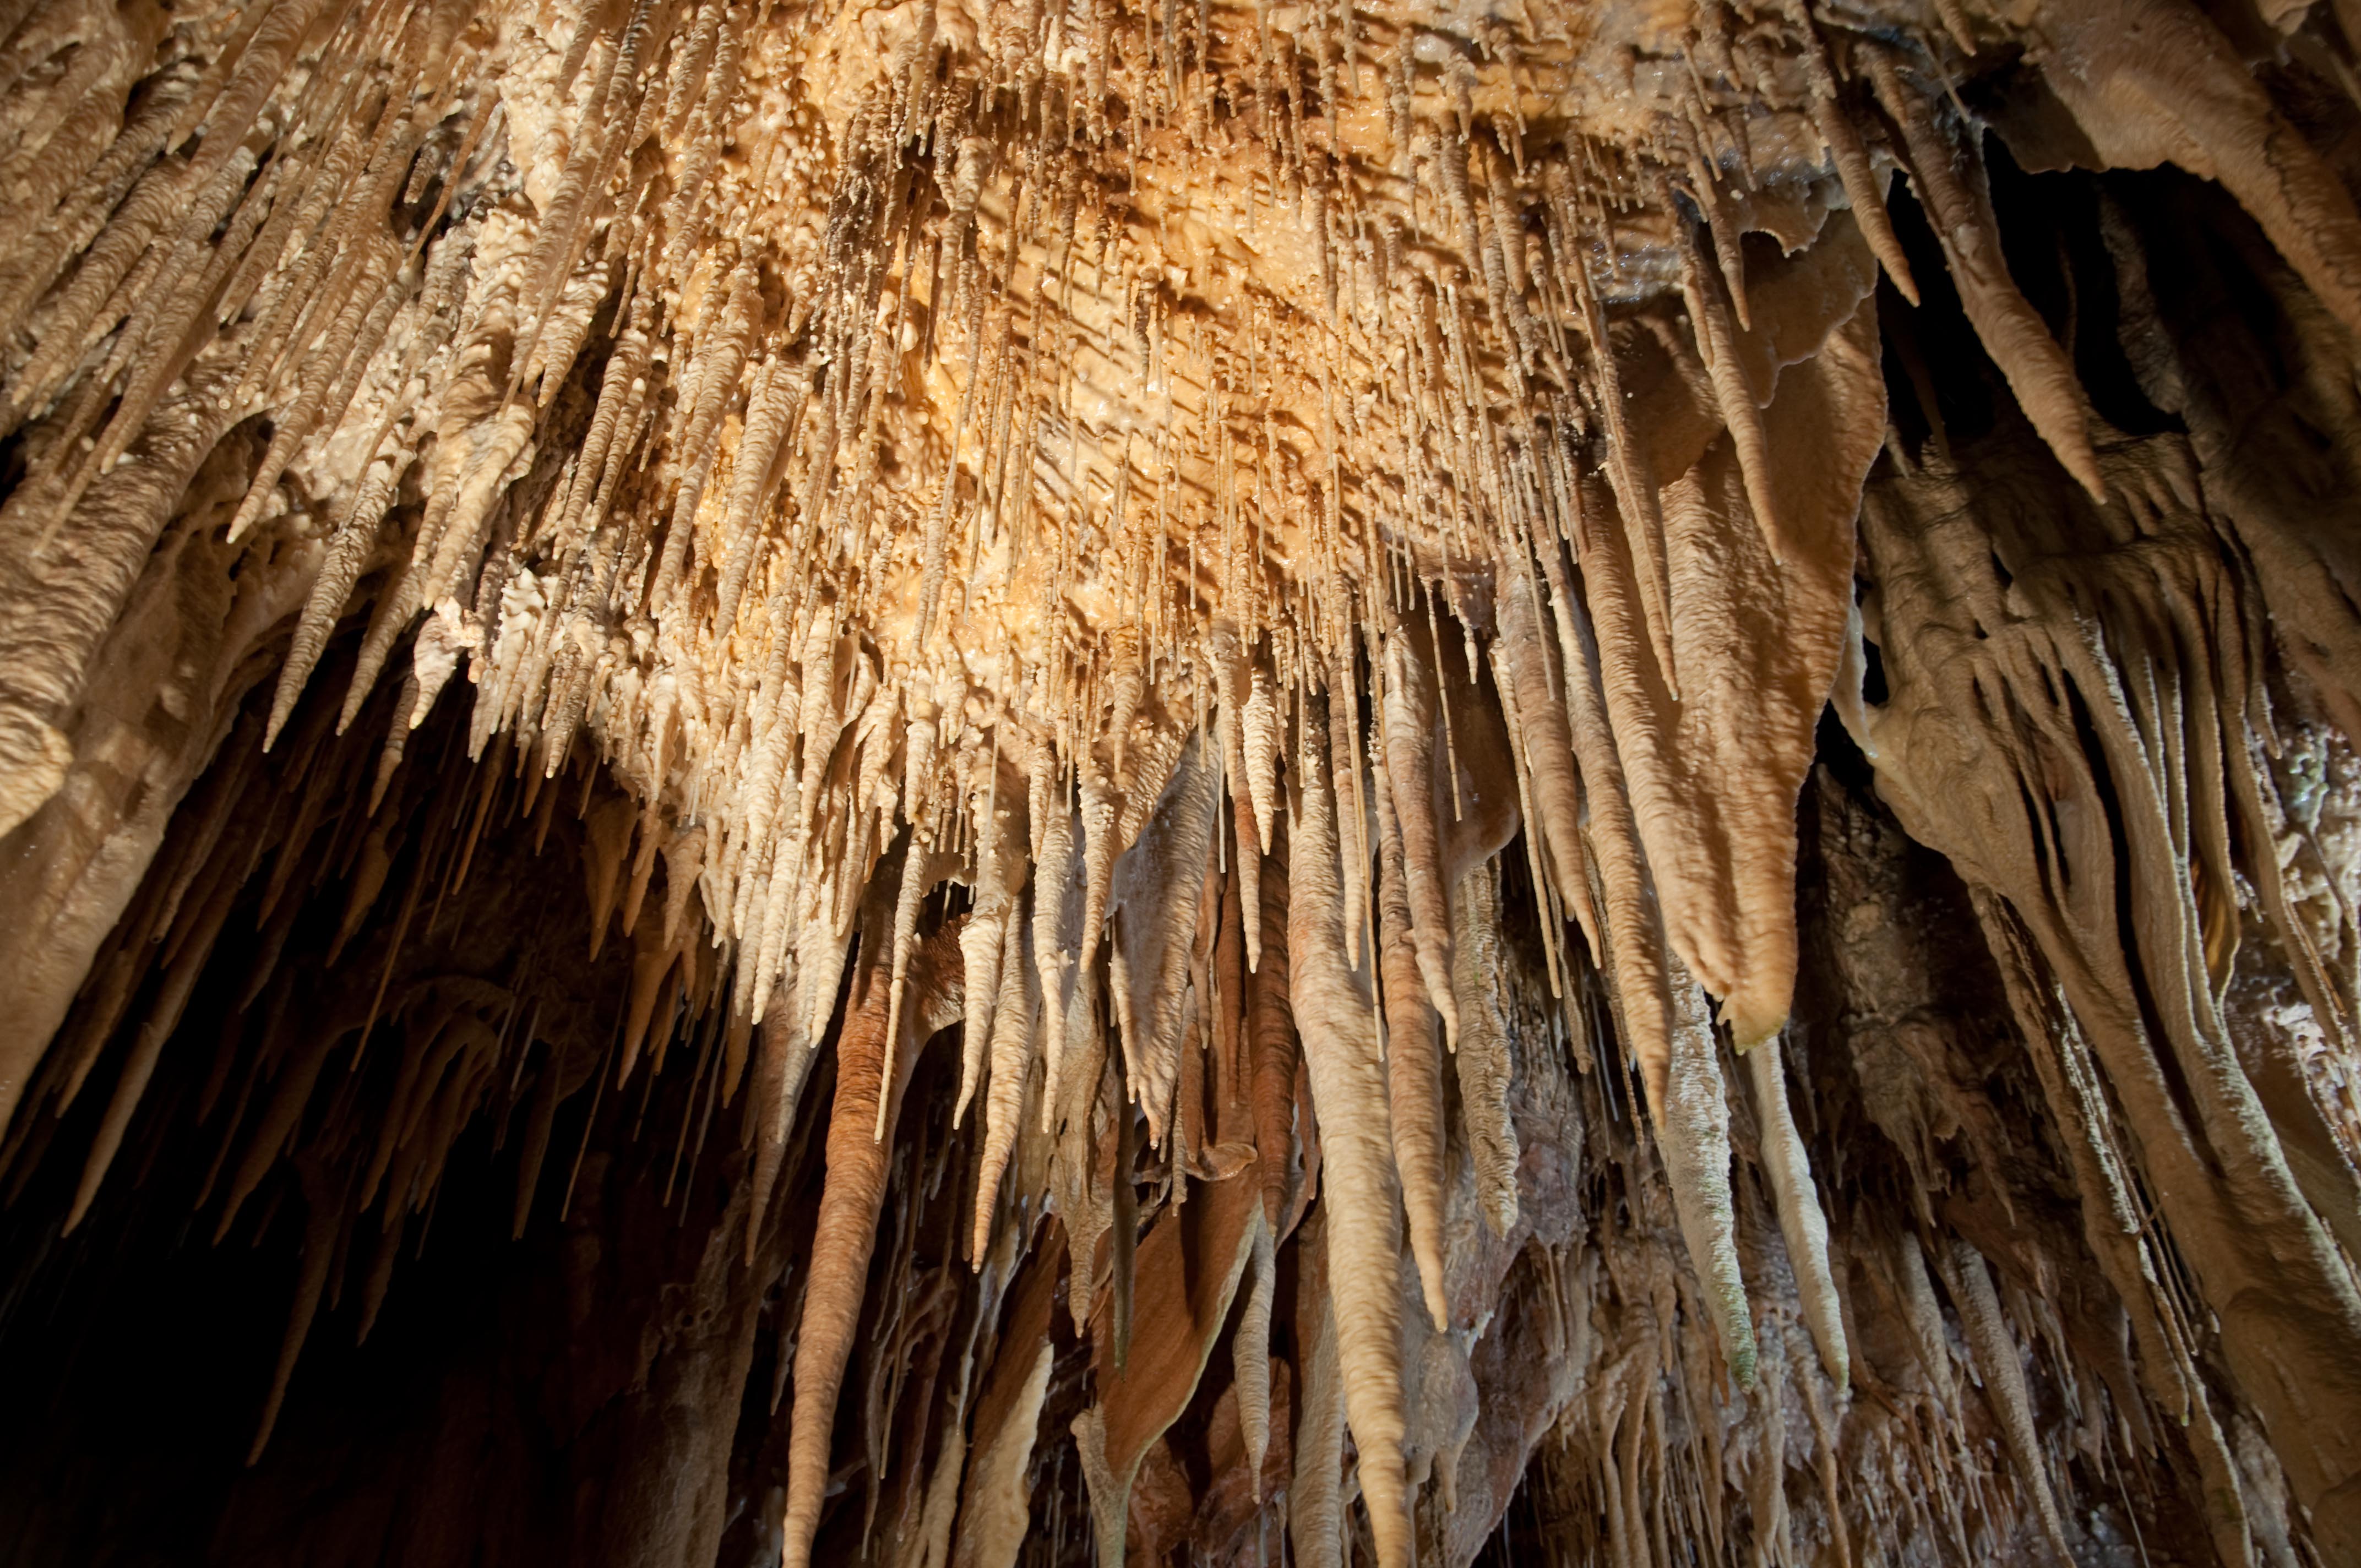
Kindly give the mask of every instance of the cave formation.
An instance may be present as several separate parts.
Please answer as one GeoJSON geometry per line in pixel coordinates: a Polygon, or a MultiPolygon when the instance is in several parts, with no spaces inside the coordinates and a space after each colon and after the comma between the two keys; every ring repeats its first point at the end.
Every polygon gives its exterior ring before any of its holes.
{"type": "Polygon", "coordinates": [[[2361,6],[2351,0],[0,0],[0,1563],[772,1565],[2045,1564],[2322,1568],[2361,1563],[2361,6]]]}

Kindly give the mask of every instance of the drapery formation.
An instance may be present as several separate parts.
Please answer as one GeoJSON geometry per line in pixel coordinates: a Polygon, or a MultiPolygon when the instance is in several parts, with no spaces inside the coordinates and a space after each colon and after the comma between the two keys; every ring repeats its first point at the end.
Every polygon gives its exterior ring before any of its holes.
{"type": "MultiPolygon", "coordinates": [[[[2360,17],[2341,5],[1741,3],[1625,8],[671,1],[274,0],[240,6],[0,0],[0,1170],[11,1194],[0,1362],[93,1297],[100,1237],[264,1242],[293,1259],[247,1431],[259,1478],[323,1325],[393,1310],[448,1190],[575,1285],[555,1341],[631,1346],[608,1392],[640,1425],[612,1496],[571,1507],[583,1557],[990,1563],[1114,1559],[1410,1563],[1604,1542],[1612,1561],[1871,1562],[2204,1549],[2235,1564],[2361,1560],[2361,1124],[2350,1080],[2361,948],[2361,564],[2344,521],[2361,495],[2360,17]],[[669,1308],[531,1250],[549,1229],[647,1260],[669,1308]],[[644,1239],[645,1186],[690,1243],[644,1239]]],[[[580,1468],[594,1401],[516,1452],[580,1468]]],[[[254,1479],[226,1518],[276,1518],[254,1479]]]]}

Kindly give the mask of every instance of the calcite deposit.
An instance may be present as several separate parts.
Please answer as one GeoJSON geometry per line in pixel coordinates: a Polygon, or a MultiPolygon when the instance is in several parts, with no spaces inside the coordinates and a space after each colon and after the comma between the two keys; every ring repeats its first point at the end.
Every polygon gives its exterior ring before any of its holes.
{"type": "Polygon", "coordinates": [[[2361,7],[2344,0],[0,0],[0,1536],[22,1563],[1327,1564],[2361,1563],[2361,7]]]}

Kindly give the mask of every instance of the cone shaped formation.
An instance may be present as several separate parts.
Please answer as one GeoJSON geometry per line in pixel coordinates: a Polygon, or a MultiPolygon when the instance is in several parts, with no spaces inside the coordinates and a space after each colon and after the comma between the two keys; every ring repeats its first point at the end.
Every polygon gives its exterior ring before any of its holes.
{"type": "MultiPolygon", "coordinates": [[[[2361,11],[2158,0],[1620,5],[770,0],[0,2],[0,1365],[31,1364],[128,1255],[253,1239],[274,1273],[238,1521],[321,1491],[313,1560],[431,1464],[348,1488],[287,1478],[274,1429],[331,1430],[305,1344],[393,1324],[444,1208],[497,1216],[483,1269],[561,1270],[569,1294],[495,1371],[549,1430],[500,1439],[590,1500],[560,1508],[579,1561],[954,1563],[1324,1562],[2114,1560],[2161,1541],[2236,1564],[2361,1562],[2361,11]]],[[[95,1414],[63,1357],[26,1395],[95,1414]]]]}

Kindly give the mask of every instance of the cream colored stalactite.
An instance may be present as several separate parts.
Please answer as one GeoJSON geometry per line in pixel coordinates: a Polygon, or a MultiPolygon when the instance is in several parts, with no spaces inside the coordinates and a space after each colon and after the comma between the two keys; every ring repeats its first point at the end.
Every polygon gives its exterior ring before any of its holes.
{"type": "Polygon", "coordinates": [[[2036,1430],[2017,1342],[2009,1327],[1982,1255],[1961,1239],[1951,1244],[1948,1277],[1960,1288],[1957,1307],[1982,1387],[1992,1402],[2020,1482],[2031,1495],[2048,1542],[2059,1563],[2070,1563],[2074,1557],[2066,1541],[2042,1446],[2036,1430]]]}
{"type": "Polygon", "coordinates": [[[1082,906],[1074,950],[1078,969],[1091,970],[1104,935],[1105,916],[1116,860],[1129,845],[1120,831],[1126,800],[1124,789],[1089,757],[1077,763],[1082,847],[1082,906]]]}
{"type": "Polygon", "coordinates": [[[1013,771],[1004,766],[995,739],[963,754],[963,765],[986,775],[981,785],[971,780],[967,794],[970,819],[974,823],[977,841],[972,851],[976,903],[961,938],[967,1012],[963,1020],[960,1088],[953,1116],[954,1129],[961,1125],[992,1058],[993,1030],[1000,1010],[1002,960],[1027,870],[1024,825],[1016,814],[1022,798],[1015,788],[1013,771]]]}
{"type": "Polygon", "coordinates": [[[1342,1478],[1347,1408],[1339,1346],[1340,1332],[1331,1292],[1330,1228],[1323,1215],[1309,1219],[1298,1249],[1301,1261],[1296,1311],[1296,1424],[1291,1448],[1293,1464],[1289,1500],[1288,1536],[1293,1560],[1308,1568],[1344,1568],[1342,1478]]]}
{"type": "Polygon", "coordinates": [[[1253,1221],[1252,1250],[1244,1299],[1232,1340],[1233,1383],[1236,1395],[1240,1429],[1255,1497],[1259,1503],[1263,1495],[1263,1470],[1269,1445],[1271,1409],[1270,1331],[1277,1275],[1275,1241],[1267,1220],[1257,1216],[1253,1221]]]}
{"type": "Polygon", "coordinates": [[[1087,1328],[1103,1278],[1097,1265],[1098,1247],[1114,1224],[1113,1206],[1104,1183],[1098,1178],[1101,1106],[1113,1114],[1117,1090],[1104,1082],[1108,1053],[1096,968],[1079,971],[1054,1020],[1044,1025],[1062,1031],[1064,1070],[1060,1100],[1044,1105],[1056,1143],[1050,1165],[1052,1201],[1063,1215],[1071,1258],[1080,1266],[1068,1269],[1068,1310],[1079,1333],[1087,1328]]]}
{"type": "Polygon", "coordinates": [[[1588,863],[1583,847],[1583,803],[1576,766],[1574,741],[1564,695],[1565,668],[1548,641],[1540,590],[1529,560],[1514,564],[1501,587],[1499,600],[1500,640],[1495,644],[1496,675],[1505,692],[1512,695],[1521,736],[1521,762],[1530,774],[1530,828],[1541,839],[1555,892],[1582,929],[1594,964],[1602,957],[1596,913],[1591,903],[1588,863]]]}
{"type": "Polygon", "coordinates": [[[1433,1008],[1444,1025],[1446,1040],[1456,1040],[1459,1025],[1451,983],[1450,928],[1441,828],[1433,787],[1435,739],[1439,728],[1432,649],[1405,628],[1398,628],[1386,639],[1380,707],[1385,764],[1404,856],[1404,876],[1417,962],[1433,1008]]]}
{"type": "Polygon", "coordinates": [[[1828,1253],[1828,1226],[1819,1205],[1807,1157],[1790,1106],[1779,1038],[1774,1036],[1746,1053],[1755,1108],[1760,1126],[1762,1166],[1772,1189],[1783,1236],[1802,1303],[1804,1317],[1824,1369],[1840,1390],[1849,1385],[1850,1363],[1842,1311],[1828,1253]]]}
{"type": "MultiPolygon", "coordinates": [[[[1749,384],[1737,343],[1741,325],[1732,319],[1733,302],[1716,274],[1708,272],[1688,221],[1667,189],[1662,201],[1674,221],[1675,247],[1680,261],[1683,294],[1695,343],[1743,482],[1748,509],[1767,549],[1773,569],[1783,566],[1790,545],[1780,519],[1768,437],[1756,389],[1749,384]]],[[[1668,517],[1666,549],[1675,561],[1683,554],[1668,517]]],[[[1675,589],[1675,634],[1677,641],[1678,613],[1675,589]]]]}
{"type": "Polygon", "coordinates": [[[1267,856],[1270,851],[1272,827],[1279,802],[1278,761],[1281,747],[1280,726],[1272,676],[1260,660],[1249,664],[1246,696],[1238,722],[1246,780],[1260,850],[1267,856]]]}
{"type": "Polygon", "coordinates": [[[340,731],[354,722],[412,614],[449,594],[462,573],[478,562],[496,502],[529,458],[534,414],[528,406],[501,404],[501,393],[490,379],[496,338],[503,342],[513,323],[497,308],[478,327],[483,337],[460,352],[458,384],[445,400],[429,472],[430,502],[408,564],[377,606],[363,641],[339,719],[340,731]]]}
{"type": "MultiPolygon", "coordinates": [[[[1300,1044],[1291,1007],[1289,938],[1290,908],[1284,853],[1263,867],[1259,912],[1263,961],[1246,979],[1245,1033],[1248,1058],[1251,1121],[1268,1224],[1278,1228],[1299,1189],[1297,1154],[1303,1141],[1297,1129],[1300,1044]]],[[[1283,850],[1285,828],[1278,830],[1283,850]]]]}
{"type": "Polygon", "coordinates": [[[643,290],[630,303],[630,313],[615,334],[595,398],[592,420],[582,442],[572,483],[566,490],[554,537],[560,549],[569,553],[584,545],[586,532],[595,532],[605,522],[617,471],[632,438],[628,422],[636,422],[638,406],[644,398],[652,352],[651,327],[653,296],[643,290]]]}
{"type": "MultiPolygon", "coordinates": [[[[809,879],[796,914],[793,997],[804,1013],[800,1034],[806,1047],[798,1060],[808,1066],[827,1035],[827,1026],[850,953],[848,945],[862,894],[881,859],[876,842],[864,834],[856,843],[846,841],[860,825],[847,823],[840,813],[834,814],[827,852],[814,857],[819,871],[809,879]]],[[[763,972],[776,976],[780,959],[772,946],[774,935],[766,932],[763,972]]]]}
{"type": "Polygon", "coordinates": [[[950,1557],[950,1540],[961,1496],[961,1485],[967,1458],[966,1433],[957,1419],[964,1413],[954,1405],[952,1423],[942,1438],[943,1447],[928,1479],[916,1528],[903,1536],[895,1568],[945,1568],[950,1557]]]}
{"type": "Polygon", "coordinates": [[[802,365],[788,366],[774,356],[757,372],[736,455],[721,529],[722,554],[716,593],[715,629],[719,635],[734,628],[748,583],[755,578],[769,539],[763,521],[770,498],[783,477],[784,457],[791,451],[808,393],[809,373],[802,365]]]}
{"type": "MultiPolygon", "coordinates": [[[[415,441],[401,441],[388,454],[383,446],[406,412],[396,404],[380,416],[374,435],[365,444],[366,466],[330,536],[327,557],[315,578],[277,685],[268,737],[274,740],[288,719],[345,607],[378,538],[397,487],[418,455],[415,441]]],[[[435,244],[406,326],[407,347],[388,385],[398,393],[407,394],[416,375],[439,395],[447,365],[445,351],[458,313],[469,292],[474,244],[464,231],[435,244]]],[[[433,405],[411,414],[413,431],[422,431],[439,415],[433,405]]]]}
{"type": "Polygon", "coordinates": [[[1964,312],[2008,383],[2021,408],[2063,466],[2094,499],[2104,496],[2104,484],[2092,445],[2086,400],[2070,358],[2014,280],[2007,265],[1984,180],[1977,127],[1967,127],[1965,146],[1956,141],[1937,124],[1937,100],[1903,82],[1894,60],[1882,46],[1869,45],[1866,60],[1881,102],[1903,130],[1913,183],[1938,238],[1964,312]]]}
{"type": "Polygon", "coordinates": [[[1183,995],[1217,811],[1216,782],[1207,744],[1192,737],[1147,826],[1119,861],[1112,881],[1109,906],[1117,931],[1109,954],[1109,982],[1124,1047],[1127,1083],[1146,1113],[1152,1145],[1161,1147],[1170,1129],[1174,1095],[1182,1077],[1180,1053],[1195,1046],[1183,1037],[1183,995]]]}
{"type": "Polygon", "coordinates": [[[1809,87],[1813,122],[1827,145],[1854,215],[1883,269],[1913,308],[1921,304],[1919,291],[1885,203],[1886,181],[1877,170],[1860,129],[1839,103],[1839,87],[1817,28],[1813,25],[1805,0],[1784,0],[1783,8],[1801,43],[1801,53],[1809,87]]]}
{"type": "Polygon", "coordinates": [[[465,657],[483,648],[484,627],[452,597],[446,596],[438,602],[413,639],[412,655],[412,678],[416,689],[416,696],[406,713],[397,713],[395,723],[412,731],[423,726],[435,701],[465,657]]]}
{"type": "Polygon", "coordinates": [[[294,634],[290,652],[279,674],[269,737],[273,742],[290,717],[375,547],[386,511],[414,455],[407,446],[370,464],[357,486],[352,505],[331,536],[294,634]]]}
{"type": "Polygon", "coordinates": [[[1378,897],[1378,978],[1384,1004],[1390,1134],[1404,1203],[1409,1238],[1430,1321],[1438,1332],[1449,1326],[1444,1266],[1444,1132],[1439,1025],[1416,961],[1400,841],[1386,770],[1378,769],[1376,794],[1379,869],[1378,897]]]}
{"type": "Polygon", "coordinates": [[[1334,806],[1342,861],[1343,911],[1348,964],[1357,970],[1363,967],[1367,952],[1369,929],[1368,888],[1370,860],[1367,842],[1369,825],[1359,752],[1358,693],[1342,659],[1330,661],[1328,692],[1329,747],[1334,764],[1334,806]]]}
{"type": "Polygon", "coordinates": [[[378,235],[372,248],[377,254],[363,281],[377,281],[375,290],[356,289],[324,342],[308,356],[299,375],[299,389],[293,403],[282,412],[269,450],[230,528],[232,542],[243,536],[261,512],[291,461],[316,427],[334,432],[341,422],[363,372],[384,338],[395,314],[416,286],[401,248],[390,235],[378,235]]]}
{"type": "Polygon", "coordinates": [[[912,1044],[890,1082],[883,1076],[889,1058],[884,1031],[893,995],[884,965],[872,957],[838,1047],[839,1079],[827,1136],[827,1177],[812,1245],[811,1268],[796,1348],[784,1519],[785,1562],[801,1568],[809,1563],[826,1484],[836,1404],[850,1357],[883,1206],[892,1151],[873,1132],[880,1113],[890,1127],[906,1089],[916,1047],[927,1035],[957,1020],[961,1007],[953,933],[950,941],[931,941],[911,981],[912,1044]]]}
{"type": "MultiPolygon", "coordinates": [[[[933,776],[940,725],[930,704],[912,716],[904,731],[905,776],[904,799],[911,822],[893,920],[885,1078],[891,1080],[906,971],[914,946],[920,903],[938,882],[933,776]]],[[[876,1136],[884,1140],[886,1109],[881,1102],[876,1136]]]]}
{"type": "MultiPolygon", "coordinates": [[[[796,912],[797,899],[819,900],[830,863],[820,834],[843,804],[841,793],[823,790],[846,730],[862,718],[880,690],[874,668],[855,637],[840,634],[825,611],[815,616],[802,664],[802,696],[796,715],[802,750],[800,772],[793,799],[800,817],[781,828],[782,870],[774,872],[759,932],[755,997],[760,1006],[791,935],[796,936],[796,988],[807,1036],[816,1041],[824,1034],[828,1013],[834,1003],[833,972],[825,998],[815,980],[813,944],[837,945],[837,938],[851,928],[848,910],[833,921],[818,909],[796,912]]],[[[741,940],[756,936],[741,924],[741,940]]],[[[796,738],[787,734],[779,743],[791,746],[796,738]]],[[[838,860],[851,858],[840,850],[838,860]]]]}
{"type": "MultiPolygon", "coordinates": [[[[1632,579],[1644,609],[1642,625],[1670,689],[1678,695],[1679,674],[1672,637],[1659,477],[1650,464],[1647,444],[1633,433],[1627,416],[1626,399],[1609,323],[1598,301],[1587,265],[1569,268],[1579,323],[1590,345],[1592,367],[1604,432],[1607,475],[1616,499],[1616,519],[1624,553],[1640,565],[1632,579]]],[[[1565,171],[1553,163],[1543,170],[1564,225],[1575,228],[1565,171]]]]}
{"type": "Polygon", "coordinates": [[[999,969],[1009,923],[1007,905],[981,905],[972,912],[961,938],[964,974],[965,1014],[962,1025],[960,1089],[953,1114],[955,1130],[963,1123],[979,1084],[984,1081],[993,1025],[997,1016],[1000,984],[999,969]]]}
{"type": "Polygon", "coordinates": [[[678,444],[693,466],[680,483],[650,602],[661,610],[667,609],[689,557],[697,511],[720,449],[719,439],[723,413],[736,400],[759,305],[759,279],[755,267],[744,263],[733,274],[721,320],[707,341],[698,344],[684,391],[695,394],[694,411],[678,444]]]}
{"type": "Polygon", "coordinates": [[[1247,682],[1235,624],[1216,619],[1207,637],[1207,646],[1214,695],[1214,716],[1223,772],[1227,787],[1232,828],[1231,861],[1240,881],[1246,968],[1252,973],[1262,962],[1259,881],[1263,839],[1249,784],[1241,716],[1246,707],[1247,682]]]}
{"type": "MultiPolygon", "coordinates": [[[[1628,788],[1609,720],[1601,683],[1600,648],[1582,601],[1573,595],[1556,549],[1545,548],[1541,557],[1552,586],[1553,620],[1561,643],[1573,747],[1588,790],[1590,861],[1598,868],[1598,899],[1610,990],[1625,1045],[1636,1065],[1652,1111],[1663,1102],[1669,1053],[1670,1008],[1661,919],[1634,825],[1628,788]]],[[[1601,534],[1584,531],[1578,543],[1590,569],[1612,569],[1601,534]]],[[[1619,596],[1601,600],[1609,615],[1626,612],[1629,603],[1619,596]]]]}
{"type": "Polygon", "coordinates": [[[1673,1023],[1670,1057],[1662,1107],[1654,1113],[1657,1141],[1684,1242],[1732,1375],[1742,1389],[1754,1386],[1757,1353],[1739,1259],[1730,1179],[1730,1121],[1720,1053],[1705,995],[1694,981],[1676,970],[1672,979],[1673,1023]]]}
{"type": "Polygon", "coordinates": [[[1103,652],[1104,700],[1108,710],[1104,737],[1112,751],[1112,771],[1119,777],[1126,774],[1131,732],[1148,691],[1147,672],[1142,662],[1140,628],[1128,624],[1116,628],[1108,637],[1103,652]]]}
{"type": "MultiPolygon", "coordinates": [[[[1628,590],[1630,566],[1596,549],[1584,561],[1608,709],[1669,940],[1723,1005],[1723,1014],[1741,1049],[1770,1036],[1785,1022],[1796,964],[1794,807],[1814,753],[1816,727],[1840,659],[1852,592],[1854,520],[1867,467],[1883,443],[1884,402],[1872,306],[1859,302],[1874,278],[1865,248],[1857,250],[1849,290],[1830,297],[1819,280],[1792,304],[1773,281],[1757,291],[1758,318],[1806,309],[1828,329],[1817,356],[1787,367],[1765,412],[1790,551],[1776,563],[1746,521],[1745,491],[1728,446],[1717,443],[1664,494],[1666,534],[1681,565],[1673,578],[1673,628],[1687,693],[1676,701],[1640,636],[1628,590]]],[[[1821,245],[1861,244],[1847,231],[1824,235],[1821,245]]]]}
{"type": "MultiPolygon", "coordinates": [[[[783,613],[774,622],[768,663],[750,707],[747,740],[735,762],[736,799],[726,831],[717,883],[725,893],[714,913],[717,927],[755,948],[756,964],[741,964],[736,1006],[759,1022],[766,1016],[770,997],[752,995],[762,944],[761,922],[769,914],[773,891],[767,872],[782,853],[793,856],[801,849],[801,775],[792,754],[803,719],[806,687],[803,670],[827,655],[826,632],[816,624],[806,636],[800,661],[783,613]],[[774,823],[798,830],[786,843],[773,843],[774,823]]],[[[778,869],[793,872],[792,863],[778,869]]]]}
{"type": "MultiPolygon", "coordinates": [[[[1025,1377],[996,1442],[978,1452],[968,1467],[967,1494],[961,1507],[950,1562],[958,1568],[1015,1568],[1030,1530],[1027,1473],[1055,1358],[1053,1343],[1045,1337],[1029,1352],[1025,1377]]],[[[1003,1353],[1027,1354],[1013,1346],[1003,1353]]]]}
{"type": "Polygon", "coordinates": [[[1400,1194],[1388,1127],[1387,1088],[1370,991],[1345,963],[1338,860],[1324,724],[1303,724],[1290,799],[1288,948],[1291,1002],[1321,1126],[1324,1201],[1334,1219],[1329,1258],[1347,1419],[1359,1456],[1357,1471],[1380,1565],[1407,1568],[1410,1531],[1402,1453],[1403,1423],[1400,1352],[1400,1194]]]}
{"type": "Polygon", "coordinates": [[[1037,1045],[1041,1012],[1038,970],[1031,959],[1031,912],[1013,908],[1005,922],[1005,942],[999,968],[1000,984],[991,1030],[991,1056],[986,1081],[983,1137],[971,1240],[971,1257],[981,1261],[992,1234],[1005,1171],[1022,1130],[1020,1124],[1026,1090],[1038,1056],[1037,1045]]]}
{"type": "Polygon", "coordinates": [[[778,853],[800,854],[806,818],[801,760],[796,752],[807,724],[832,740],[839,714],[836,671],[816,681],[811,672],[832,664],[832,629],[817,615],[798,639],[783,595],[774,595],[769,608],[767,639],[759,673],[748,672],[755,685],[748,696],[740,740],[730,762],[731,796],[719,872],[723,895],[716,918],[719,928],[760,948],[761,926],[769,907],[768,871],[778,853]]]}
{"type": "Polygon", "coordinates": [[[1045,814],[1046,819],[1032,882],[1034,902],[1030,919],[1035,963],[1044,1016],[1042,1027],[1046,1076],[1043,1132],[1055,1131],[1051,1120],[1061,1102],[1066,1022],[1074,985],[1071,958],[1081,926],[1079,859],[1075,852],[1075,814],[1061,792],[1053,788],[1045,814]]]}

